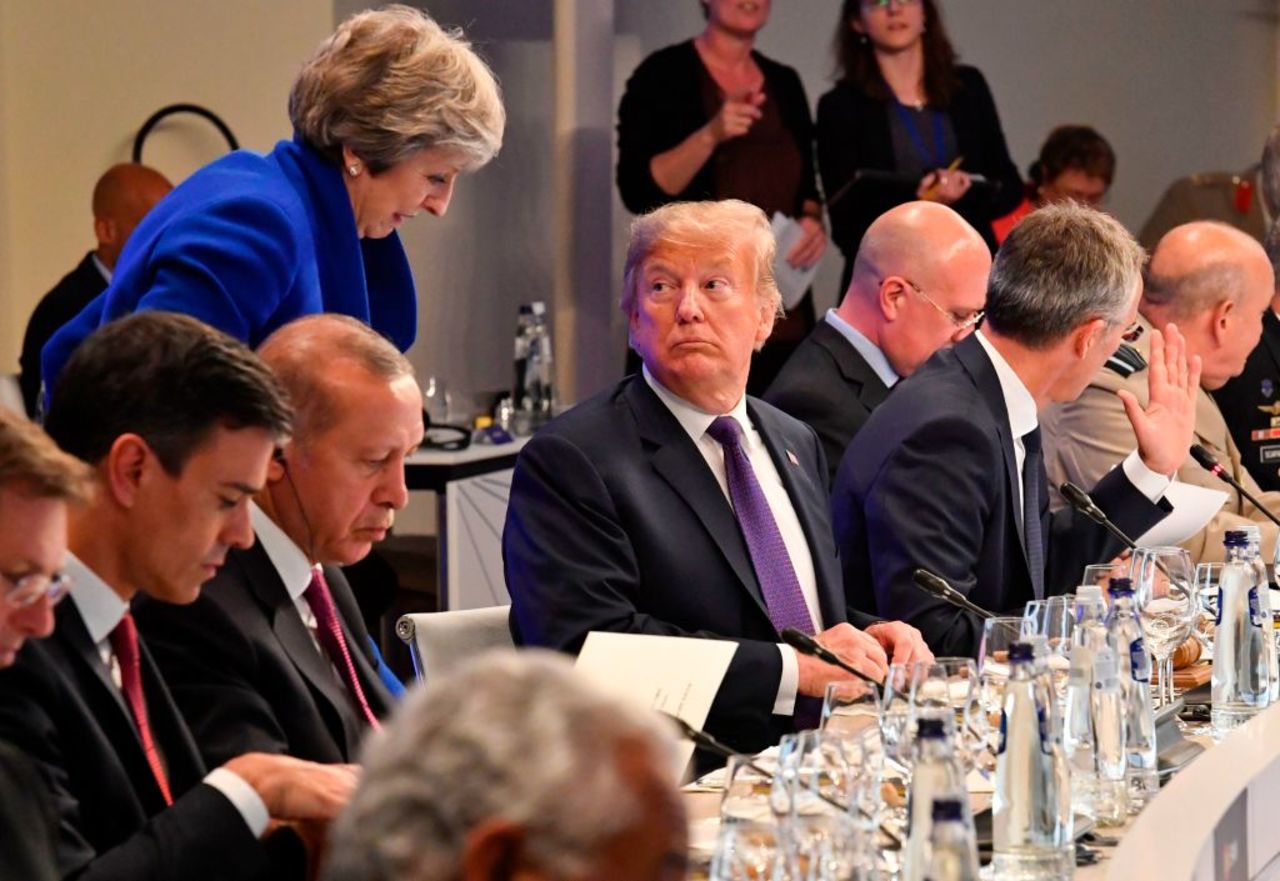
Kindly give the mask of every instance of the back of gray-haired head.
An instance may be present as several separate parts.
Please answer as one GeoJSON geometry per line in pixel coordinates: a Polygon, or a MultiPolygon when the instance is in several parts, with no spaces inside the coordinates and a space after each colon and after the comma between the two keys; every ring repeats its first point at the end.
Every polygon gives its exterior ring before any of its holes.
{"type": "Polygon", "coordinates": [[[1260,164],[1261,187],[1263,200],[1269,217],[1274,218],[1280,216],[1280,125],[1276,125],[1271,131],[1266,141],[1260,164]]]}
{"type": "Polygon", "coordinates": [[[644,806],[618,768],[621,750],[647,750],[661,768],[674,758],[673,737],[658,717],[605,696],[582,679],[563,656],[537,650],[492,652],[458,672],[411,694],[389,725],[365,746],[363,776],[355,796],[333,829],[324,881],[423,881],[456,878],[468,831],[487,819],[502,819],[526,829],[529,857],[554,877],[571,877],[583,874],[600,845],[636,821],[644,806]]]}
{"type": "Polygon", "coordinates": [[[986,307],[986,321],[993,331],[1034,349],[1053,345],[1082,323],[1099,317],[1112,326],[1123,322],[1139,283],[1145,252],[1122,225],[1111,216],[1074,202],[1062,202],[1041,207],[1016,225],[997,253],[991,270],[986,307]]]}

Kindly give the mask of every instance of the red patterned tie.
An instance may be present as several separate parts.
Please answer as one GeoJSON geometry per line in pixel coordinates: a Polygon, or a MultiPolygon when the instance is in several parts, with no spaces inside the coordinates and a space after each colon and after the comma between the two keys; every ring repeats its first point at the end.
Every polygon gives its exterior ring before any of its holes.
{"type": "Polygon", "coordinates": [[[317,620],[317,638],[343,681],[357,708],[371,727],[378,731],[380,723],[372,711],[357,677],[348,647],[333,602],[330,590],[319,568],[313,570],[312,580],[303,595],[317,620]]]}
{"type": "Polygon", "coordinates": [[[120,669],[122,691],[136,724],[145,755],[158,786],[167,805],[171,805],[173,801],[166,774],[150,729],[141,676],[140,657],[136,626],[131,614],[127,612],[110,634],[109,640],[120,669]]]}

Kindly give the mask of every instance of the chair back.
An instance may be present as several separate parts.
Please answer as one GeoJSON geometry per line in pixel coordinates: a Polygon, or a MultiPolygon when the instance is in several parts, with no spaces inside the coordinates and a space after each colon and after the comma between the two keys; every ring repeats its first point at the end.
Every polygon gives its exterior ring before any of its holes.
{"type": "Polygon", "coordinates": [[[422,683],[428,676],[435,677],[487,650],[514,646],[508,623],[510,605],[485,608],[410,614],[403,615],[396,624],[396,633],[409,647],[417,680],[422,683]]]}

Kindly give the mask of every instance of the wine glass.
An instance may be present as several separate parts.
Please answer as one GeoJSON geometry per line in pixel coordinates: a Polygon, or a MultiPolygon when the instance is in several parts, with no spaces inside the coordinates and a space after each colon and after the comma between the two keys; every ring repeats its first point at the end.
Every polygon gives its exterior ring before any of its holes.
{"type": "Polygon", "coordinates": [[[1218,592],[1223,563],[1201,563],[1196,566],[1195,576],[1196,612],[1193,619],[1193,634],[1209,653],[1213,653],[1219,597],[1218,592]]]}
{"type": "Polygon", "coordinates": [[[1174,697],[1172,665],[1173,652],[1191,635],[1192,621],[1196,611],[1194,586],[1195,576],[1189,553],[1180,547],[1137,548],[1132,559],[1131,570],[1139,611],[1139,618],[1146,644],[1159,665],[1159,683],[1157,706],[1162,707],[1172,702],[1174,697]]]}
{"type": "Polygon", "coordinates": [[[880,721],[880,691],[874,684],[854,680],[827,683],[821,715],[820,731],[843,735],[856,735],[868,728],[878,728],[880,721]]]}
{"type": "Polygon", "coordinates": [[[771,796],[771,805],[775,816],[781,820],[788,817],[832,813],[848,813],[852,779],[840,736],[815,730],[807,730],[786,735],[780,740],[777,770],[774,775],[771,796]]]}
{"type": "Polygon", "coordinates": [[[900,771],[903,778],[908,776],[912,756],[913,724],[911,691],[912,683],[912,665],[892,664],[887,671],[882,687],[880,722],[885,757],[900,771]]]}
{"type": "Polygon", "coordinates": [[[765,756],[735,755],[729,758],[725,773],[725,786],[720,805],[720,818],[722,826],[743,822],[773,822],[771,795],[773,772],[777,761],[765,756]]]}
{"type": "Polygon", "coordinates": [[[917,718],[942,713],[948,714],[954,721],[955,741],[960,748],[960,757],[967,770],[975,766],[986,743],[985,720],[982,714],[976,665],[972,658],[945,657],[917,664],[913,674],[912,702],[917,718]]]}
{"type": "Polygon", "coordinates": [[[1004,691],[1009,672],[1008,657],[1009,646],[1021,640],[1023,619],[1019,617],[997,617],[985,620],[978,659],[981,704],[987,718],[986,730],[989,738],[988,745],[993,754],[998,746],[990,740],[998,729],[1003,702],[1004,691]]]}
{"type": "Polygon", "coordinates": [[[709,881],[782,881],[787,877],[785,851],[780,826],[771,822],[739,822],[721,826],[709,873],[709,881]]]}
{"type": "Polygon", "coordinates": [[[1039,635],[1045,637],[1049,654],[1047,660],[1056,697],[1061,704],[1065,699],[1070,663],[1069,657],[1075,629],[1074,595],[1061,595],[1028,602],[1025,607],[1022,628],[1023,635],[1039,635]]]}
{"type": "Polygon", "coordinates": [[[1109,586],[1110,578],[1119,577],[1126,575],[1125,566],[1114,562],[1091,564],[1084,567],[1080,585],[1095,585],[1102,588],[1105,597],[1109,586]]]}

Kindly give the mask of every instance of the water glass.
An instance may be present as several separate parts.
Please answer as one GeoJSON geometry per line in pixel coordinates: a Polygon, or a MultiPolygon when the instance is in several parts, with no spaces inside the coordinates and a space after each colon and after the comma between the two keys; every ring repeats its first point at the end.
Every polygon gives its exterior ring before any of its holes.
{"type": "Polygon", "coordinates": [[[882,687],[880,722],[885,757],[889,760],[902,778],[908,777],[913,755],[913,742],[912,665],[892,664],[887,671],[882,687]]]}
{"type": "Polygon", "coordinates": [[[869,728],[879,728],[880,718],[880,690],[873,684],[856,680],[832,682],[827,685],[822,709],[820,729],[825,732],[842,735],[857,735],[869,728]]]}
{"type": "Polygon", "coordinates": [[[1070,663],[1069,657],[1075,628],[1074,595],[1067,594],[1028,602],[1025,606],[1022,629],[1023,635],[1037,635],[1045,637],[1048,653],[1047,662],[1058,701],[1061,705],[1065,700],[1070,663]]]}
{"type": "Polygon", "coordinates": [[[1147,647],[1159,665],[1159,687],[1156,706],[1165,706],[1174,700],[1172,656],[1174,652],[1191,634],[1193,619],[1197,611],[1195,600],[1195,571],[1188,551],[1178,547],[1138,548],[1134,553],[1131,566],[1140,622],[1147,647]]]}
{"type": "Polygon", "coordinates": [[[985,717],[982,710],[976,663],[970,658],[944,658],[917,664],[913,673],[912,702],[917,718],[941,714],[953,721],[952,730],[962,763],[969,770],[977,764],[986,744],[985,717]]]}
{"type": "Polygon", "coordinates": [[[773,813],[771,803],[772,773],[777,761],[763,756],[735,755],[729,759],[725,773],[725,787],[720,806],[720,817],[722,825],[730,825],[742,822],[773,822],[773,813]],[[760,766],[757,771],[752,765],[760,766]]]}
{"type": "Polygon", "coordinates": [[[721,825],[710,868],[709,881],[789,881],[782,830],[776,823],[741,822],[721,825]]]}
{"type": "Polygon", "coordinates": [[[1114,562],[1085,565],[1080,583],[1082,585],[1095,585],[1101,588],[1106,598],[1111,578],[1120,577],[1127,575],[1127,565],[1114,562]]]}
{"type": "Polygon", "coordinates": [[[841,813],[812,814],[791,817],[782,825],[783,841],[789,881],[851,881],[858,876],[865,863],[865,856],[859,845],[861,838],[859,827],[851,815],[841,813]]]}
{"type": "Polygon", "coordinates": [[[785,735],[779,745],[778,761],[771,792],[771,805],[774,815],[779,818],[830,813],[847,813],[851,800],[852,778],[840,736],[815,730],[808,730],[785,735]]]}
{"type": "Polygon", "coordinates": [[[1201,563],[1196,566],[1195,579],[1196,612],[1193,619],[1192,628],[1193,634],[1209,653],[1213,653],[1218,607],[1218,595],[1219,583],[1223,563],[1201,563]]]}
{"type": "Polygon", "coordinates": [[[1009,647],[1022,639],[1022,617],[997,617],[985,620],[978,660],[981,705],[986,715],[990,750],[994,753],[999,744],[991,742],[998,730],[1005,688],[1009,673],[1008,656],[1009,647]]]}

